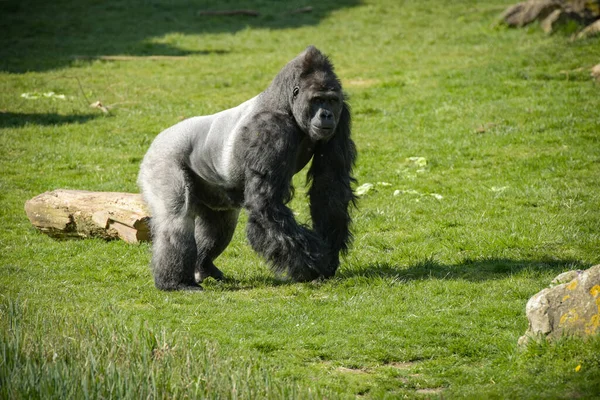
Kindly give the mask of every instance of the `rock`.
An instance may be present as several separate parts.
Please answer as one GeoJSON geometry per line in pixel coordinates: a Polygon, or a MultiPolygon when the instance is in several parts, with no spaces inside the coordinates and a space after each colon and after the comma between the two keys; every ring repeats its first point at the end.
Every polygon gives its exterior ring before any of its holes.
{"type": "Polygon", "coordinates": [[[509,8],[504,11],[500,18],[503,22],[509,26],[514,27],[521,27],[523,23],[523,19],[522,15],[524,14],[525,4],[527,3],[523,2],[509,7],[509,8]]]}
{"type": "Polygon", "coordinates": [[[600,0],[562,0],[565,10],[573,12],[579,15],[583,24],[587,25],[600,18],[600,0]]]}
{"type": "Polygon", "coordinates": [[[528,0],[512,6],[505,10],[501,17],[502,22],[511,27],[523,27],[535,21],[542,21],[542,28],[547,32],[551,32],[555,30],[555,26],[571,21],[577,22],[578,24],[589,25],[600,18],[600,0],[528,0]]]}
{"type": "Polygon", "coordinates": [[[549,34],[556,30],[556,26],[565,22],[565,12],[561,9],[556,9],[546,18],[541,22],[541,26],[545,33],[549,34]]]}
{"type": "Polygon", "coordinates": [[[542,20],[549,16],[554,11],[561,8],[561,4],[557,1],[553,0],[530,0],[516,4],[510,7],[502,14],[501,18],[506,25],[513,27],[522,27],[531,23],[537,20],[542,20]]]}
{"type": "Polygon", "coordinates": [[[581,24],[581,19],[578,14],[571,11],[566,11],[562,9],[556,9],[547,17],[542,21],[540,25],[545,33],[549,34],[555,32],[558,28],[562,26],[566,26],[570,22],[574,22],[577,24],[581,24]]]}
{"type": "Polygon", "coordinates": [[[565,283],[568,283],[579,276],[580,274],[584,272],[585,271],[579,270],[572,270],[560,274],[551,281],[550,286],[551,287],[565,283]]]}
{"type": "Polygon", "coordinates": [[[600,34],[600,20],[598,20],[593,23],[587,26],[577,34],[576,38],[579,39],[583,39],[592,37],[597,35],[600,34]]]}
{"type": "Polygon", "coordinates": [[[555,339],[565,335],[584,336],[590,336],[600,333],[600,264],[585,271],[571,271],[559,275],[552,281],[560,284],[553,287],[544,289],[529,300],[526,306],[526,312],[529,323],[529,327],[526,333],[519,340],[520,345],[526,344],[530,339],[555,339]],[[561,283],[569,278],[574,278],[567,282],[561,283]]]}

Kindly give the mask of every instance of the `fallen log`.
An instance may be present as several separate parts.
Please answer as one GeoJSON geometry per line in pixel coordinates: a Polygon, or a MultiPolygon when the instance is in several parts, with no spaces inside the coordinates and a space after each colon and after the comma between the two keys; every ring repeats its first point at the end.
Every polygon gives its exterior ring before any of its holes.
{"type": "Polygon", "coordinates": [[[98,237],[110,240],[119,238],[130,243],[150,240],[149,221],[149,214],[140,194],[113,192],[94,192],[78,190],[65,190],[59,189],[38,195],[25,203],[25,211],[31,223],[42,232],[56,238],[79,238],[98,237]]]}

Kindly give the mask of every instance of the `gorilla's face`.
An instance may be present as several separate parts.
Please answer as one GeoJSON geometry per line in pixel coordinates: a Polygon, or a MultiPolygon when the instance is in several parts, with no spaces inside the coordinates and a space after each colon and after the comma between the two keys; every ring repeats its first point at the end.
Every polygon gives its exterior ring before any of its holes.
{"type": "Polygon", "coordinates": [[[320,77],[316,74],[305,79],[298,85],[293,88],[293,104],[292,108],[295,119],[304,132],[308,134],[312,141],[327,140],[334,135],[343,107],[343,96],[337,80],[333,79],[329,79],[325,76],[320,77]]]}

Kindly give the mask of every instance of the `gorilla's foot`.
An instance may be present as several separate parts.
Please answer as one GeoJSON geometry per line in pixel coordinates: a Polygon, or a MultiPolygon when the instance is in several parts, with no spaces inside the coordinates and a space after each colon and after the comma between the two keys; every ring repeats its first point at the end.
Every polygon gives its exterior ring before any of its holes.
{"type": "Polygon", "coordinates": [[[203,288],[199,284],[195,283],[173,283],[155,282],[156,288],[163,291],[203,291],[203,288]]]}
{"type": "Polygon", "coordinates": [[[182,284],[178,286],[177,290],[188,291],[202,291],[204,290],[202,286],[195,284],[197,285],[184,284],[182,284]]]}
{"type": "Polygon", "coordinates": [[[216,280],[220,281],[224,280],[224,275],[214,264],[210,263],[209,265],[205,265],[197,270],[195,274],[196,281],[200,283],[204,281],[206,278],[211,277],[216,280]]]}

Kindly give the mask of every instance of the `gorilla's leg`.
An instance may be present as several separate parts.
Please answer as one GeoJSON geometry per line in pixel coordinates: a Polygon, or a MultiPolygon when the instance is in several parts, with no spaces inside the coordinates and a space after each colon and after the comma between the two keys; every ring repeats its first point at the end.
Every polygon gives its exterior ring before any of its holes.
{"type": "Polygon", "coordinates": [[[152,251],[152,265],[156,287],[162,290],[203,290],[195,281],[194,276],[196,253],[196,244],[194,238],[194,220],[192,216],[152,216],[152,232],[153,236],[152,251]]]}
{"type": "Polygon", "coordinates": [[[216,211],[204,206],[198,206],[195,224],[195,237],[197,250],[196,271],[196,278],[199,283],[208,277],[220,280],[224,278],[223,273],[215,266],[213,262],[225,249],[231,240],[236,226],[239,214],[239,210],[216,211]]]}
{"type": "Polygon", "coordinates": [[[194,199],[191,193],[191,180],[187,171],[178,166],[164,160],[159,157],[154,157],[143,163],[139,181],[141,186],[144,198],[151,211],[152,255],[152,268],[156,287],[162,290],[201,290],[202,288],[195,282],[194,275],[196,256],[196,243],[194,237],[194,199]]]}

